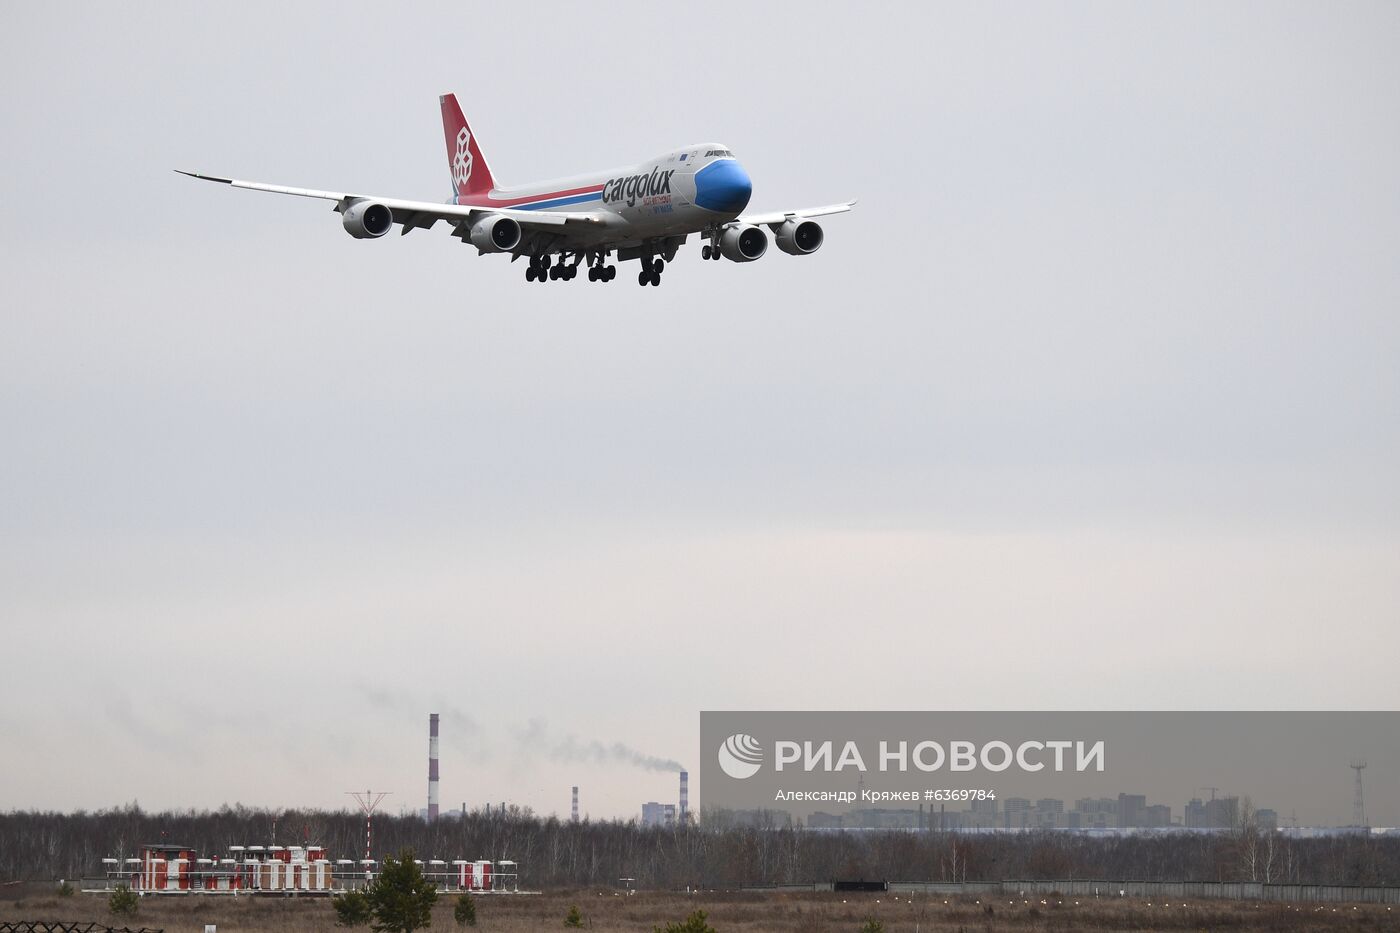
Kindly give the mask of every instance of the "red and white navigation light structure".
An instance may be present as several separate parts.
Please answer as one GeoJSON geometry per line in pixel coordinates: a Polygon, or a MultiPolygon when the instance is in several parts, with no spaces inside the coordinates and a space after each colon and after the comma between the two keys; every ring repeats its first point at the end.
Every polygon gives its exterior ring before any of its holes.
{"type": "Polygon", "coordinates": [[[370,790],[363,792],[346,792],[356,800],[366,817],[366,833],[365,860],[368,861],[372,858],[371,853],[371,824],[372,816],[382,801],[390,792],[374,792],[370,790]]]}
{"type": "Polygon", "coordinates": [[[427,819],[429,822],[436,821],[439,815],[439,714],[433,712],[430,716],[429,729],[429,757],[427,819]]]}

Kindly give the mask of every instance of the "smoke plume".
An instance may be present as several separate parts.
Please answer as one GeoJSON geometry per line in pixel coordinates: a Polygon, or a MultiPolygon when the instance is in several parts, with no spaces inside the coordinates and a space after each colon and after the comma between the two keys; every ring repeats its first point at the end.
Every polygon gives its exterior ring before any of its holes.
{"type": "Polygon", "coordinates": [[[560,736],[551,735],[544,719],[530,719],[527,729],[517,735],[526,752],[543,750],[554,761],[606,764],[619,764],[655,772],[679,772],[686,769],[677,761],[645,753],[620,742],[606,743],[596,740],[582,740],[571,734],[560,736]]]}

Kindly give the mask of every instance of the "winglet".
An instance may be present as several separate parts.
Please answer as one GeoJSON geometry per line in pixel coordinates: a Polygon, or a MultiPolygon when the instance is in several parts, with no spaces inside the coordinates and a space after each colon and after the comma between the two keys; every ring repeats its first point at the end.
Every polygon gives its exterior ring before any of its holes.
{"type": "Polygon", "coordinates": [[[232,184],[233,179],[205,175],[193,172],[183,170],[175,169],[176,172],[194,178],[228,184],[232,184]]]}

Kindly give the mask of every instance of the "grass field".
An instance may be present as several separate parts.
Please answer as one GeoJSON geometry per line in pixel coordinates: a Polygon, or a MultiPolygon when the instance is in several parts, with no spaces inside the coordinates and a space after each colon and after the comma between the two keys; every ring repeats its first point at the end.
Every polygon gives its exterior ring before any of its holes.
{"type": "MultiPolygon", "coordinates": [[[[1157,902],[1129,898],[1103,900],[1059,898],[989,902],[975,899],[873,894],[707,892],[693,895],[643,892],[628,896],[582,890],[537,895],[478,898],[478,931],[509,933],[561,929],[570,905],[578,905],[586,928],[602,932],[644,933],[701,909],[718,933],[854,933],[868,917],[882,921],[887,933],[991,933],[995,931],[1080,930],[1103,931],[1310,931],[1315,930],[1400,931],[1400,913],[1379,905],[1259,904],[1215,901],[1157,902]]],[[[115,918],[108,914],[105,897],[81,894],[60,898],[48,886],[0,891],[0,920],[71,920],[202,933],[205,924],[217,924],[219,933],[268,933],[285,931],[336,932],[332,907],[326,899],[205,896],[143,898],[135,917],[115,918]]],[[[441,897],[430,928],[441,931],[458,930],[452,918],[453,896],[441,897]]]]}

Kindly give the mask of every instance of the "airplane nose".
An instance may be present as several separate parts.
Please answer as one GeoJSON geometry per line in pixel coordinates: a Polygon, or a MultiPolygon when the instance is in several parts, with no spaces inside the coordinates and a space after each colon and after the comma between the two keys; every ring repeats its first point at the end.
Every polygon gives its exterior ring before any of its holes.
{"type": "Polygon", "coordinates": [[[702,168],[695,176],[696,194],[695,203],[702,208],[719,213],[735,214],[743,210],[749,202],[752,190],[751,180],[741,165],[735,159],[719,159],[702,168]]]}

